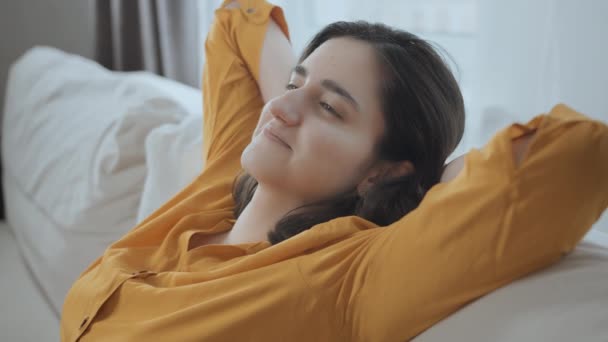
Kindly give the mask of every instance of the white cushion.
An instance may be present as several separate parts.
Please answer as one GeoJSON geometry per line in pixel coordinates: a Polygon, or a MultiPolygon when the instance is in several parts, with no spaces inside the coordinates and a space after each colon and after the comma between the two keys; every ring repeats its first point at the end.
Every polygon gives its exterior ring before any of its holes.
{"type": "Polygon", "coordinates": [[[202,157],[202,131],[203,125],[202,114],[190,115],[178,125],[165,125],[157,128],[151,132],[146,141],[146,163],[148,171],[136,221],[140,222],[190,183],[202,171],[204,164],[202,157]]]}
{"type": "Polygon", "coordinates": [[[11,68],[8,83],[3,128],[3,157],[5,170],[14,176],[19,186],[54,222],[65,230],[85,232],[115,232],[117,239],[136,223],[136,216],[146,175],[145,142],[147,136],[154,128],[167,124],[177,124],[187,116],[187,111],[201,106],[199,91],[148,73],[132,73],[110,72],[92,61],[48,47],[35,47],[17,60],[11,68]],[[189,99],[179,99],[185,93],[189,99]]]}

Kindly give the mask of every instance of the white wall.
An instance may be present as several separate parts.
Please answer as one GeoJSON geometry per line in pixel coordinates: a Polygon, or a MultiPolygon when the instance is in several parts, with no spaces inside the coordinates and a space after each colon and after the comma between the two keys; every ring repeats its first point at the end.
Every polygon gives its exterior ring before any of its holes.
{"type": "MultiPolygon", "coordinates": [[[[587,115],[608,122],[608,65],[607,22],[608,1],[598,0],[565,1],[557,0],[513,0],[509,1],[495,0],[479,1],[480,8],[478,81],[475,90],[475,102],[479,117],[486,122],[479,125],[500,127],[514,119],[526,121],[534,115],[546,112],[555,104],[562,102],[587,115]]],[[[481,132],[480,141],[485,141],[493,132],[481,132]]]]}

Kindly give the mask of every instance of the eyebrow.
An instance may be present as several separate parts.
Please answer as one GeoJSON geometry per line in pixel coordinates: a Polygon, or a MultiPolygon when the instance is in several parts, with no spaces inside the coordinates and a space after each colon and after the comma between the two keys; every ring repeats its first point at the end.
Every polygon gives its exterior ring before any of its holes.
{"type": "MultiPolygon", "coordinates": [[[[333,92],[343,97],[354,106],[357,111],[359,111],[360,107],[357,101],[343,88],[336,82],[332,80],[328,79],[324,79],[321,83],[322,86],[328,90],[333,92]]],[[[298,65],[293,68],[292,73],[295,73],[305,78],[308,74],[308,71],[302,65],[298,65]]]]}

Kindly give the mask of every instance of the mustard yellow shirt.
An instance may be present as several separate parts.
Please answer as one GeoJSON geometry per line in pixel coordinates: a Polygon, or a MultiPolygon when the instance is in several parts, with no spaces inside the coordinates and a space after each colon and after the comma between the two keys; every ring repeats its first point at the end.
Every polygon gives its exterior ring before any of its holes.
{"type": "Polygon", "coordinates": [[[281,10],[263,1],[241,1],[241,9],[217,9],[215,20],[205,44],[207,60],[203,76],[205,169],[192,183],[108,249],[84,271],[66,296],[61,319],[61,341],[374,341],[404,341],[410,339],[473,300],[516,279],[550,265],[572,250],[608,205],[608,127],[563,105],[555,106],[549,114],[540,114],[525,125],[513,124],[498,132],[488,144],[467,154],[463,171],[453,180],[433,186],[417,209],[385,228],[353,216],[336,218],[271,247],[267,241],[235,245],[207,245],[188,250],[188,242],[194,234],[212,234],[229,230],[234,223],[231,185],[240,168],[240,154],[251,138],[263,103],[257,86],[260,52],[269,18],[274,18],[287,36],[289,31],[281,10]],[[516,167],[512,159],[511,140],[529,131],[537,131],[522,164],[516,167]]]}

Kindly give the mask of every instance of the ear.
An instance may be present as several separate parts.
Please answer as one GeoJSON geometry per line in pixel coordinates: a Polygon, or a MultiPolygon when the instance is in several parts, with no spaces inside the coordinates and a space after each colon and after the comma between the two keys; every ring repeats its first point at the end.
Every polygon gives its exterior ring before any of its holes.
{"type": "Polygon", "coordinates": [[[372,167],[361,181],[357,187],[359,194],[362,195],[373,185],[377,182],[382,180],[396,178],[415,172],[415,168],[411,162],[406,160],[407,161],[381,161],[372,167]]]}

